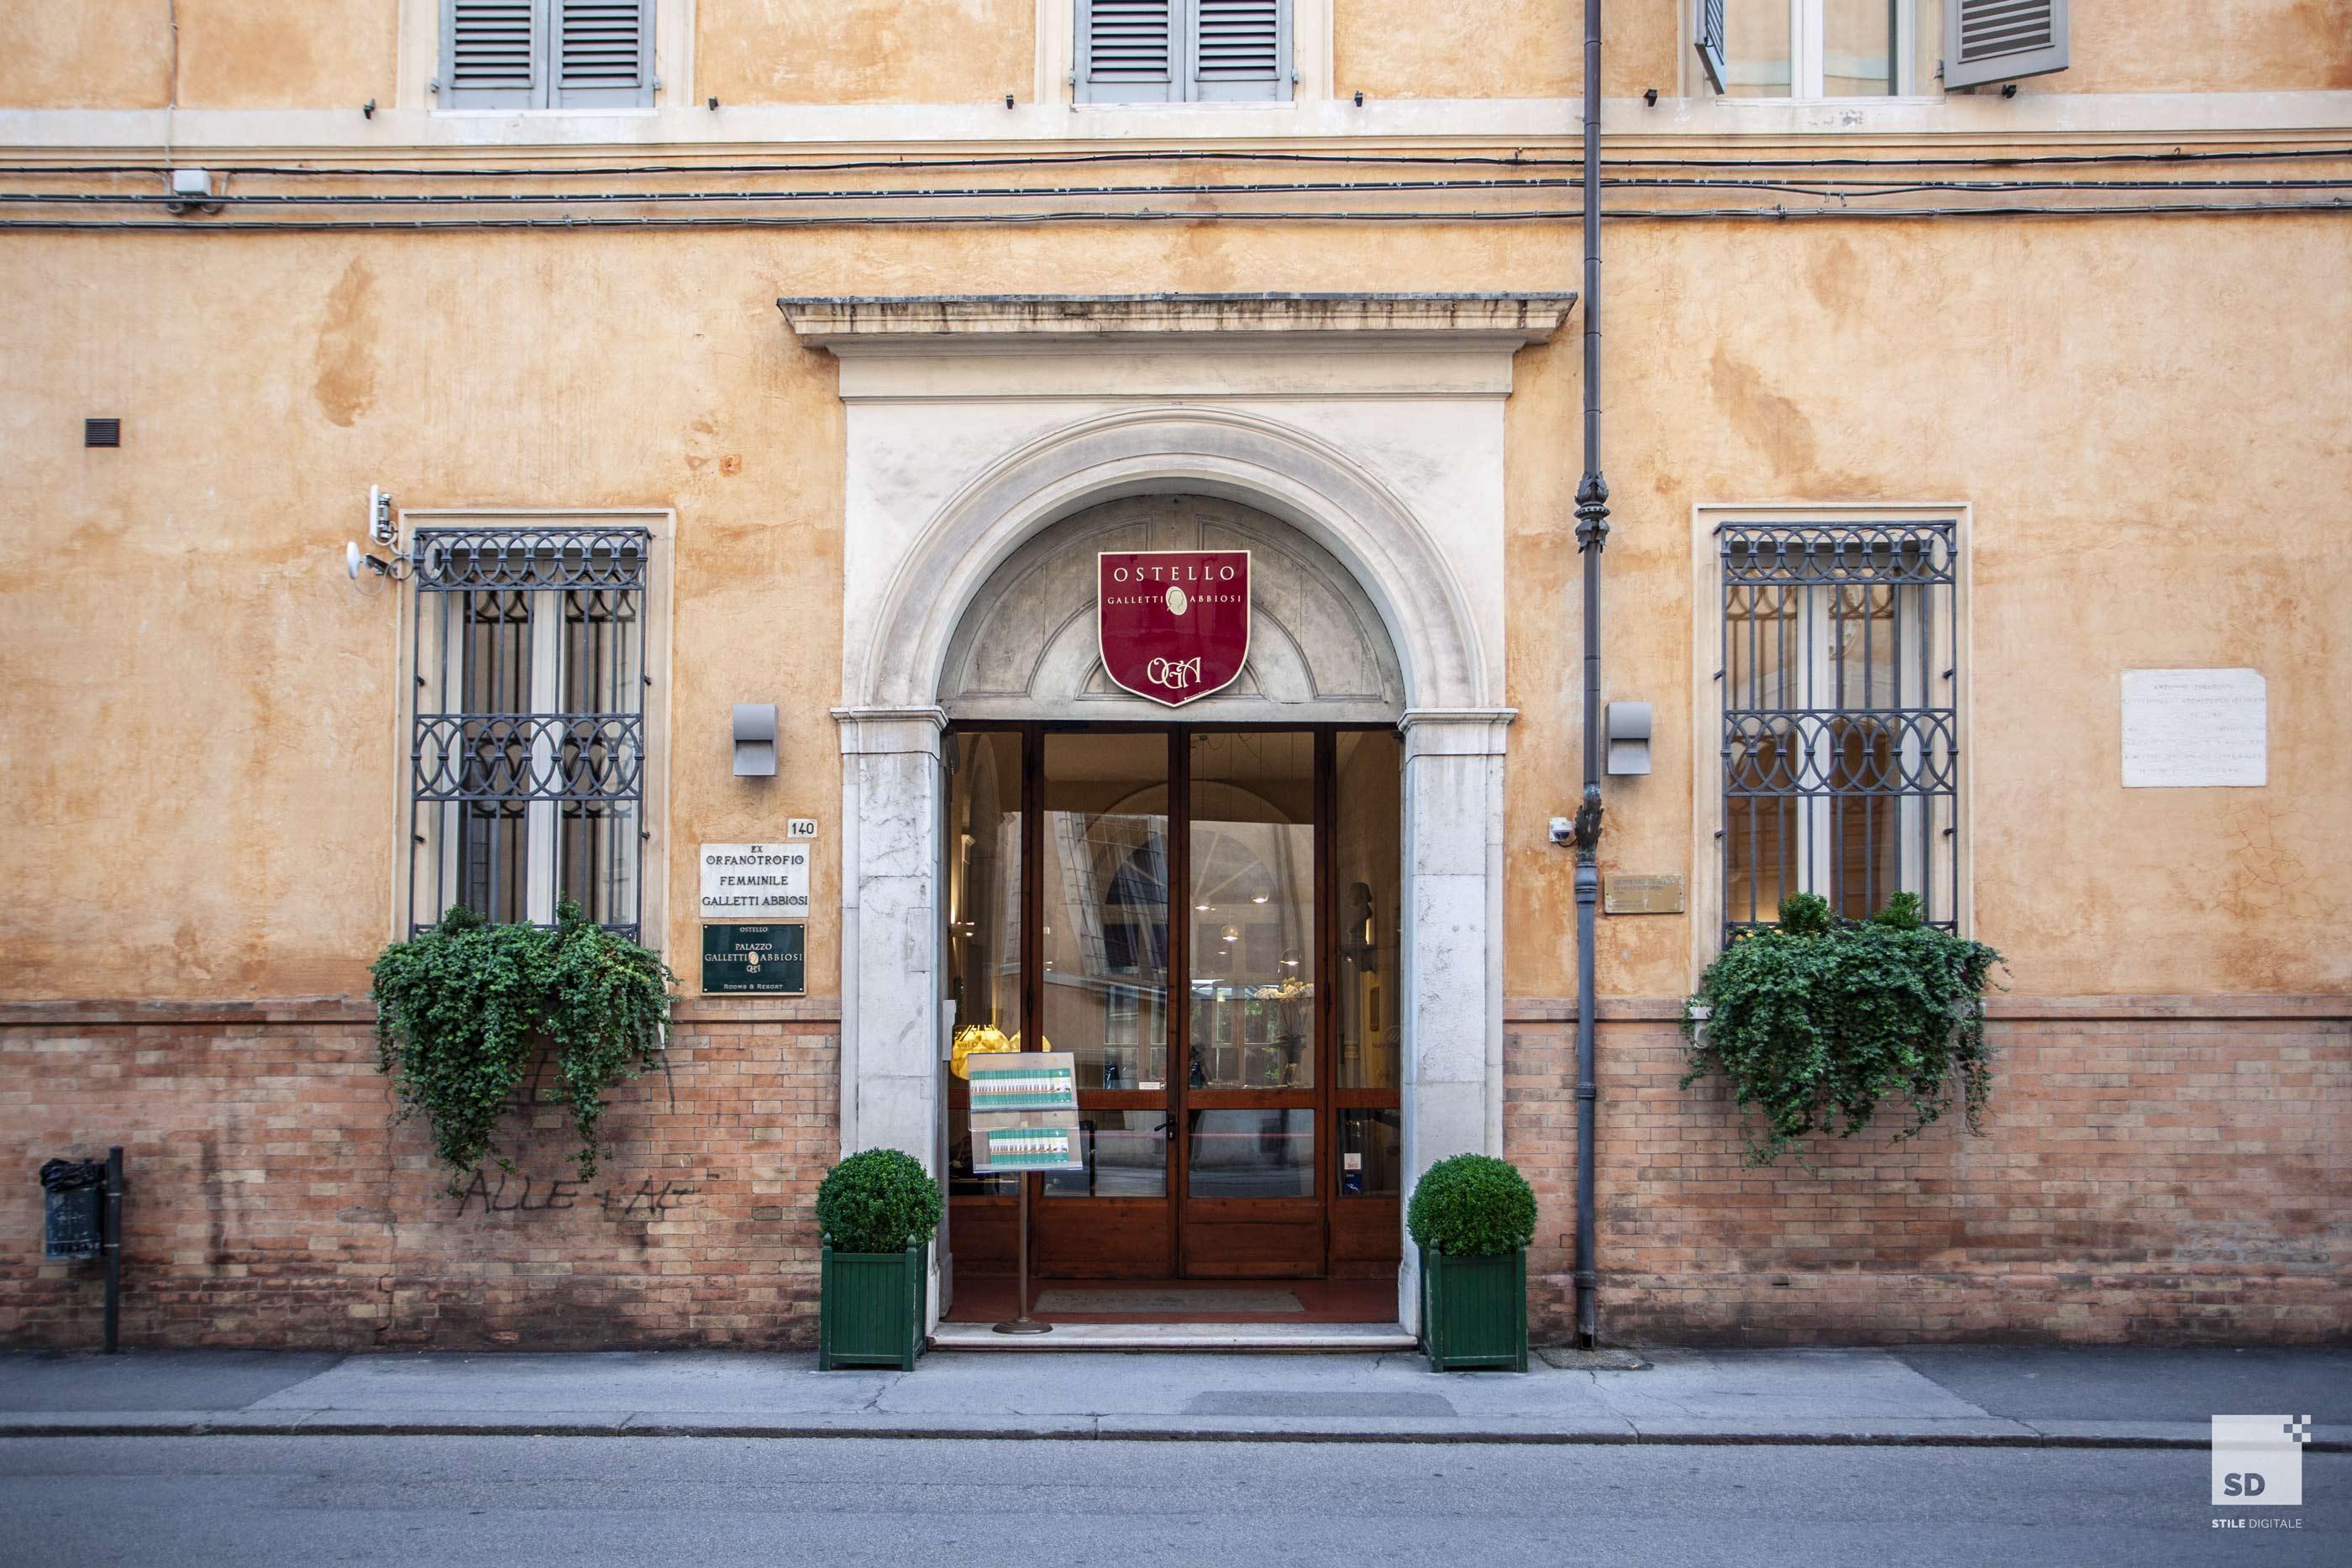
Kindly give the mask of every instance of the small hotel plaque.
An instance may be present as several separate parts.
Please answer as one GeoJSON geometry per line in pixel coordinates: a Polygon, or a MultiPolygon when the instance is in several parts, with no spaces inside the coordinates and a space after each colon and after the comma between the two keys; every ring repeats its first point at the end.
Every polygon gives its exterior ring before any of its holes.
{"type": "Polygon", "coordinates": [[[1685,912],[1685,878],[1679,874],[1629,875],[1613,873],[1603,878],[1603,912],[1610,915],[1679,914],[1685,912]]]}
{"type": "Polygon", "coordinates": [[[757,994],[797,996],[805,994],[805,927],[799,924],[711,924],[702,926],[701,989],[705,995],[757,994]]]}

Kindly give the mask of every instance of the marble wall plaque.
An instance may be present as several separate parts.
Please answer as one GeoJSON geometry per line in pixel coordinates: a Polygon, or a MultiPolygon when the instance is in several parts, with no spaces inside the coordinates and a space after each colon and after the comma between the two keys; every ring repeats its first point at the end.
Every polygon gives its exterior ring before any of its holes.
{"type": "Polygon", "coordinates": [[[2267,784],[2266,683],[2257,669],[2130,669],[2122,672],[2121,777],[2125,788],[2263,787],[2267,784]]]}
{"type": "Polygon", "coordinates": [[[804,841],[772,843],[706,843],[699,846],[699,915],[706,919],[806,918],[810,913],[809,873],[810,851],[804,841]]]}

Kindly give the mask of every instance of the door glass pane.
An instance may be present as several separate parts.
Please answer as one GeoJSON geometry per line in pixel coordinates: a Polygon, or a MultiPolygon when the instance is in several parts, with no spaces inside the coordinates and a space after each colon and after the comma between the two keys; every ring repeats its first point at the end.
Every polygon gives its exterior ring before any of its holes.
{"type": "Polygon", "coordinates": [[[1342,733],[1336,738],[1334,852],[1338,910],[1338,1084],[1344,1088],[1396,1088],[1400,1082],[1398,1027],[1401,885],[1402,743],[1394,732],[1342,733]]]}
{"type": "Polygon", "coordinates": [[[1307,1088],[1314,1083],[1314,1001],[1316,976],[1314,849],[1314,744],[1310,733],[1257,731],[1198,735],[1191,737],[1191,1085],[1231,1089],[1307,1088]]]}
{"type": "Polygon", "coordinates": [[[1149,1089],[1164,1085],[1167,1073],[1169,742],[1163,732],[1047,735],[1045,738],[1044,842],[1041,861],[1044,1040],[1031,1048],[1074,1053],[1080,1089],[1149,1089]]]}
{"type": "Polygon", "coordinates": [[[1017,733],[960,733],[952,738],[946,873],[949,915],[947,966],[948,998],[955,1004],[956,1034],[950,1088],[950,1188],[956,1197],[1013,1192],[1013,1178],[972,1175],[965,1073],[971,1052],[1009,1050],[1020,1033],[1022,745],[1017,733]]]}
{"type": "Polygon", "coordinates": [[[1339,1147],[1339,1192],[1341,1197],[1396,1197],[1401,1195],[1401,1111],[1394,1109],[1342,1109],[1338,1112],[1338,1134],[1339,1147]]]}
{"type": "Polygon", "coordinates": [[[1308,1108],[1192,1111],[1189,1117],[1188,1193],[1202,1199],[1314,1196],[1314,1111],[1308,1108]]]}
{"type": "Polygon", "coordinates": [[[1791,93],[1791,0],[1727,0],[1725,16],[1727,95],[1737,97],[1786,97],[1791,93]]]}
{"type": "Polygon", "coordinates": [[[1167,1192],[1168,1113],[1162,1110],[1129,1111],[1088,1110],[1082,1113],[1080,1122],[1087,1164],[1085,1171],[1051,1171],[1043,1177],[1045,1197],[1160,1197],[1167,1192]]]}
{"type": "Polygon", "coordinates": [[[1895,90],[1893,73],[1895,37],[1895,6],[1898,0],[1823,0],[1823,93],[1831,97],[1891,95],[1895,90]]]}

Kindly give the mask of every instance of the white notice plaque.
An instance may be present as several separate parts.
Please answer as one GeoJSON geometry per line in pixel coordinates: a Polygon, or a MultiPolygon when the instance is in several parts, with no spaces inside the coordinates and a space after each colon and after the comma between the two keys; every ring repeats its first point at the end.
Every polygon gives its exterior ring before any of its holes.
{"type": "Polygon", "coordinates": [[[2266,684],[2259,670],[2242,668],[2129,670],[2122,672],[2121,777],[2125,788],[2262,787],[2266,785],[2266,684]]]}
{"type": "Polygon", "coordinates": [[[701,844],[699,857],[699,915],[708,920],[750,921],[803,920],[810,915],[809,846],[806,842],[701,844]]]}

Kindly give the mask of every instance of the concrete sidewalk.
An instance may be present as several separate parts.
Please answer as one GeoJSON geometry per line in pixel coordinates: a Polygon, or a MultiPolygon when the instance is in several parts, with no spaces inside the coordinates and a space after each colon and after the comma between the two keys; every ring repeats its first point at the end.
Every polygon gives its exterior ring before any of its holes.
{"type": "Polygon", "coordinates": [[[530,1354],[148,1352],[112,1356],[29,1353],[0,1354],[0,1437],[247,1434],[1013,1437],[1194,1440],[1951,1445],[2204,1448],[2213,1413],[2315,1415],[2315,1448],[2352,1446],[2352,1350],[1924,1347],[1888,1350],[1647,1351],[1642,1370],[1584,1372],[1538,1363],[1529,1374],[1432,1375],[1419,1354],[932,1354],[913,1372],[815,1372],[813,1354],[698,1352],[530,1354]]]}

